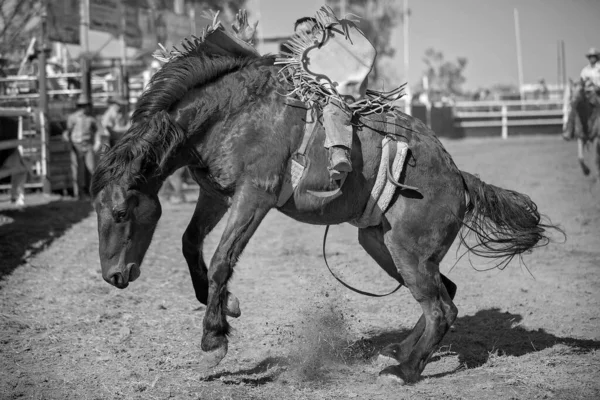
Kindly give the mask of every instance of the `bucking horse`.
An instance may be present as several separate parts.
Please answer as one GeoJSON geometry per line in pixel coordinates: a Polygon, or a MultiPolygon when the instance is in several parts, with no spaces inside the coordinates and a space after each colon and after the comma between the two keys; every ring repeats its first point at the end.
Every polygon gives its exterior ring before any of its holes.
{"type": "Polygon", "coordinates": [[[321,123],[310,119],[311,106],[286,95],[294,91],[289,81],[281,78],[281,67],[275,64],[276,56],[234,56],[214,51],[201,40],[195,40],[154,74],[150,84],[139,99],[127,134],[103,156],[93,177],[91,193],[98,221],[100,263],[104,280],[121,290],[140,277],[142,262],[162,213],[157,193],[168,175],[187,165],[200,189],[195,211],[182,237],[182,247],[198,302],[206,305],[201,343],[203,355],[198,362],[204,367],[215,367],[227,354],[230,326],[227,317],[240,317],[239,301],[228,289],[228,281],[245,247],[269,211],[275,209],[302,223],[328,225],[359,221],[381,176],[382,155],[389,142],[408,148],[398,180],[386,173],[386,180],[395,181],[396,188],[379,217],[366,223],[357,223],[359,243],[386,273],[408,288],[422,309],[422,315],[407,337],[380,350],[397,363],[382,370],[379,378],[402,384],[417,382],[431,355],[457,317],[458,310],[453,301],[458,286],[440,272],[439,265],[457,237],[473,253],[504,262],[549,242],[549,228],[561,229],[542,219],[535,203],[526,195],[491,185],[458,168],[435,134],[421,121],[394,109],[391,115],[379,113],[355,117],[351,157],[353,168],[341,186],[333,186],[328,170],[328,151],[323,147],[325,135],[321,123]],[[228,211],[226,226],[209,266],[203,258],[203,240],[228,211]],[[290,168],[301,147],[305,169],[299,182],[282,202],[282,192],[289,188],[290,168]],[[314,126],[310,140],[306,141],[305,126],[314,126]],[[337,195],[320,196],[338,188],[337,195]]]}

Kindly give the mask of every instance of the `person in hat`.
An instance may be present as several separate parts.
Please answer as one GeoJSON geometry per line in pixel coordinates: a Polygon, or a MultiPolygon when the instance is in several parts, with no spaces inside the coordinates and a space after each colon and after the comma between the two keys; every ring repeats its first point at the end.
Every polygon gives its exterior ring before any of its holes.
{"type": "Polygon", "coordinates": [[[592,47],[586,54],[587,59],[588,57],[589,64],[584,67],[581,72],[580,77],[585,88],[586,88],[586,92],[591,91],[597,92],[600,87],[600,51],[592,47]]]}
{"type": "Polygon", "coordinates": [[[103,129],[96,119],[92,114],[92,104],[84,95],[80,95],[76,103],[76,111],[69,115],[67,119],[67,128],[63,133],[63,138],[71,144],[71,169],[75,183],[74,187],[75,195],[80,198],[88,198],[87,194],[90,187],[91,176],[95,168],[95,153],[99,152],[102,143],[103,129]]]}
{"type": "MultiPolygon", "coordinates": [[[[354,51],[361,54],[361,61],[350,66],[343,61],[338,61],[335,67],[329,67],[338,71],[335,79],[338,83],[336,90],[345,102],[342,102],[332,99],[323,107],[323,122],[326,136],[324,146],[329,151],[329,167],[330,177],[335,180],[340,179],[346,174],[352,171],[352,166],[350,156],[352,145],[353,129],[351,120],[353,115],[347,104],[364,98],[368,83],[368,75],[375,61],[376,53],[369,42],[361,42],[361,47],[351,42],[354,51]]],[[[309,38],[319,38],[318,25],[317,19],[312,17],[303,17],[295,21],[294,28],[295,36],[309,38]]],[[[329,52],[331,57],[349,61],[344,58],[345,53],[332,48],[329,52]]],[[[355,36],[355,41],[361,39],[355,36]]],[[[334,80],[332,76],[328,77],[334,80]]]]}
{"type": "Polygon", "coordinates": [[[111,147],[115,145],[118,140],[125,134],[129,127],[127,112],[128,103],[124,98],[119,97],[109,99],[107,109],[104,113],[101,120],[102,126],[107,133],[109,145],[111,147]]]}
{"type": "MultiPolygon", "coordinates": [[[[335,61],[329,70],[336,70],[337,92],[345,101],[331,98],[323,108],[323,123],[326,136],[324,146],[329,150],[329,171],[331,179],[336,180],[342,179],[346,174],[352,171],[352,166],[350,156],[352,146],[353,130],[351,121],[352,113],[347,104],[364,98],[366,92],[368,80],[367,76],[375,61],[376,53],[371,43],[356,36],[354,42],[349,42],[355,53],[360,53],[360,57],[347,58],[348,52],[343,50],[336,53],[336,49],[328,50],[328,58],[335,61]],[[354,45],[355,41],[360,41],[362,45],[354,45]]],[[[319,37],[319,25],[317,19],[312,17],[302,17],[294,22],[294,35],[305,40],[319,37]]],[[[238,13],[234,30],[239,38],[247,42],[251,42],[256,24],[252,27],[248,23],[244,14],[238,13]]],[[[287,42],[281,49],[286,53],[292,51],[287,42]]],[[[327,77],[333,80],[332,76],[327,77]]]]}
{"type": "Polygon", "coordinates": [[[562,135],[565,140],[572,140],[576,135],[576,127],[582,125],[576,122],[581,118],[577,114],[577,110],[580,109],[580,105],[585,101],[592,106],[592,116],[598,124],[597,114],[600,107],[600,51],[592,47],[586,53],[589,63],[582,70],[580,76],[581,85],[580,90],[576,90],[572,95],[571,99],[567,102],[568,107],[566,111],[567,115],[567,119],[563,127],[563,133],[562,135]]]}

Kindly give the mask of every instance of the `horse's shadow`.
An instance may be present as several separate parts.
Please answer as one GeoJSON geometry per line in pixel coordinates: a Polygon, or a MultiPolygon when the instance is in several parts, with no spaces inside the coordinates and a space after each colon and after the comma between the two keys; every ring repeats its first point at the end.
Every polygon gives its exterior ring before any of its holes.
{"type": "MultiPolygon", "coordinates": [[[[575,348],[580,352],[588,352],[600,348],[600,341],[588,340],[556,336],[541,329],[529,330],[519,324],[523,319],[522,315],[503,312],[496,308],[478,311],[474,316],[459,317],[439,347],[449,349],[449,353],[457,355],[461,367],[452,371],[433,375],[437,377],[451,374],[463,368],[474,368],[484,365],[492,355],[508,355],[517,357],[536,352],[560,344],[575,348]]],[[[289,363],[289,359],[268,357],[253,367],[242,370],[221,372],[205,377],[207,381],[221,380],[225,383],[259,385],[274,381],[285,370],[289,363]]],[[[374,333],[349,344],[343,352],[344,363],[358,363],[372,361],[387,344],[399,342],[409,334],[410,330],[394,330],[374,333]]],[[[438,352],[430,361],[440,360],[446,354],[438,352]]]]}
{"type": "MultiPolygon", "coordinates": [[[[461,365],[467,368],[475,368],[481,366],[487,362],[491,355],[522,356],[526,354],[540,351],[558,344],[563,344],[581,351],[586,352],[600,348],[600,341],[588,340],[556,336],[541,329],[535,330],[528,330],[520,324],[523,319],[522,315],[503,312],[496,308],[477,311],[476,315],[459,317],[442,342],[440,348],[448,349],[450,353],[457,355],[461,365]]],[[[407,330],[397,330],[393,331],[381,332],[368,338],[364,338],[354,344],[373,351],[363,354],[364,359],[376,356],[379,350],[388,344],[401,341],[410,332],[407,330]]],[[[431,361],[439,360],[444,355],[434,355],[431,361]]]]}
{"type": "Polygon", "coordinates": [[[46,248],[50,243],[64,234],[68,228],[84,219],[92,212],[91,202],[67,200],[58,200],[44,204],[28,206],[23,209],[0,209],[0,280],[9,275],[28,258],[46,248]]]}
{"type": "Polygon", "coordinates": [[[243,384],[253,386],[259,386],[274,381],[285,369],[290,361],[282,357],[268,357],[253,367],[234,371],[223,371],[208,375],[202,380],[207,381],[214,381],[218,380],[226,384],[243,384]]]}

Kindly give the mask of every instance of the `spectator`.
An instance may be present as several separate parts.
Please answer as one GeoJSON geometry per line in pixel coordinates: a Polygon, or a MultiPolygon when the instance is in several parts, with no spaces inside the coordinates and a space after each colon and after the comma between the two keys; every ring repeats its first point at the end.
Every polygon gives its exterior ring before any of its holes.
{"type": "Polygon", "coordinates": [[[10,194],[12,203],[19,207],[23,207],[25,203],[24,189],[30,167],[23,159],[18,149],[7,149],[5,150],[0,150],[0,179],[10,176],[11,178],[11,190],[10,194]]]}
{"type": "Polygon", "coordinates": [[[63,134],[63,138],[71,144],[71,169],[74,180],[74,195],[80,199],[85,199],[89,198],[88,193],[90,186],[91,176],[95,168],[95,155],[100,149],[104,132],[96,119],[92,114],[92,106],[88,99],[84,96],[79,96],[77,103],[77,110],[68,116],[67,123],[67,129],[63,134]]]}
{"type": "Polygon", "coordinates": [[[108,107],[102,117],[102,126],[106,132],[110,148],[114,146],[126,132],[129,128],[128,119],[126,112],[127,101],[119,97],[109,99],[108,103],[108,107]]]}
{"type": "Polygon", "coordinates": [[[542,78],[539,82],[540,88],[540,94],[542,99],[547,100],[549,97],[549,90],[547,85],[545,81],[546,80],[542,78]]]}

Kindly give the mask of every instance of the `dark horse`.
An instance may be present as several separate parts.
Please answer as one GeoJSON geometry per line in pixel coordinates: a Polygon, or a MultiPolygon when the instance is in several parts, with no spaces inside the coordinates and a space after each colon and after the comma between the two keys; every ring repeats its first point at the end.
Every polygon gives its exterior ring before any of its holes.
{"type": "Polygon", "coordinates": [[[591,90],[585,91],[584,84],[580,81],[574,82],[570,79],[565,94],[565,103],[570,107],[566,110],[567,118],[563,131],[563,138],[566,140],[577,139],[578,149],[578,159],[583,172],[586,176],[590,174],[590,169],[587,165],[584,158],[584,150],[591,148],[594,155],[594,162],[596,166],[596,171],[600,180],[600,98],[597,92],[591,90]]]}
{"type": "MultiPolygon", "coordinates": [[[[194,214],[183,236],[183,254],[188,264],[197,299],[206,306],[201,347],[205,352],[200,362],[208,367],[217,365],[227,353],[229,326],[226,316],[239,316],[238,300],[226,289],[234,267],[248,242],[270,209],[275,208],[298,221],[313,224],[338,224],[353,220],[360,216],[367,202],[379,168],[385,123],[385,116],[365,117],[354,133],[352,159],[354,170],[346,179],[340,196],[324,198],[309,193],[330,189],[327,154],[323,147],[324,133],[321,128],[306,153],[310,163],[306,176],[292,197],[280,208],[277,203],[288,162],[302,140],[307,110],[303,106],[291,105],[282,94],[291,90],[281,79],[273,57],[233,57],[212,54],[199,45],[171,60],[156,74],[139,100],[132,125],[123,139],[104,156],[93,178],[92,193],[98,218],[99,248],[103,279],[121,289],[139,277],[141,264],[162,212],[157,193],[166,177],[181,166],[188,166],[201,189],[194,214]],[[208,269],[203,257],[203,240],[229,210],[226,226],[208,269]]],[[[410,153],[401,182],[419,190],[399,190],[379,225],[359,229],[359,242],[385,271],[409,289],[422,308],[423,314],[411,333],[401,343],[388,345],[381,353],[397,360],[398,364],[384,369],[380,376],[400,382],[414,382],[418,380],[430,356],[458,315],[453,300],[457,286],[439,272],[439,264],[464,226],[475,232],[477,241],[469,248],[481,255],[506,259],[547,243],[548,239],[535,204],[525,195],[486,184],[471,174],[460,171],[433,132],[420,121],[400,114],[402,125],[395,132],[409,145],[410,153]]]]}

